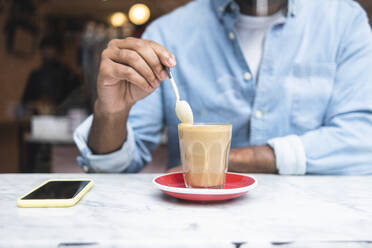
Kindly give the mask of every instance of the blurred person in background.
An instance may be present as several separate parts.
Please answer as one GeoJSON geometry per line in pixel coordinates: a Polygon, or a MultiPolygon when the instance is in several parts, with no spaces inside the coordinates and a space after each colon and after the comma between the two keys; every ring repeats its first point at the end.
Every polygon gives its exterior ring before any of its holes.
{"type": "Polygon", "coordinates": [[[75,132],[75,141],[82,154],[78,159],[80,165],[88,172],[139,172],[151,159],[151,153],[160,142],[163,128],[167,126],[168,144],[168,170],[181,164],[179,150],[177,126],[179,122],[174,111],[175,97],[164,67],[172,67],[175,79],[179,86],[181,97],[189,102],[194,112],[194,120],[201,122],[231,123],[233,127],[229,169],[233,171],[253,173],[277,173],[287,175],[320,174],[372,174],[372,72],[370,68],[372,59],[372,35],[366,14],[356,2],[349,0],[287,0],[202,0],[193,2],[157,20],[148,27],[142,39],[129,38],[111,41],[103,53],[97,84],[98,98],[95,103],[94,115],[88,118],[75,132]]]}
{"type": "Polygon", "coordinates": [[[51,35],[43,38],[40,43],[40,52],[42,59],[42,63],[40,67],[31,72],[26,84],[22,99],[22,105],[29,109],[32,114],[39,114],[43,115],[48,114],[55,114],[57,108],[69,95],[72,91],[80,86],[80,80],[78,76],[75,72],[62,62],[60,57],[63,50],[63,45],[62,40],[57,36],[51,35]]]}
{"type": "MultiPolygon", "coordinates": [[[[42,62],[40,67],[31,72],[26,84],[22,99],[22,112],[33,115],[52,115],[57,114],[58,109],[64,109],[64,115],[68,108],[72,106],[71,102],[76,103],[76,99],[70,99],[80,97],[71,92],[78,90],[80,85],[80,80],[78,76],[75,72],[62,62],[60,57],[63,50],[63,45],[62,41],[58,36],[52,35],[48,35],[43,38],[40,43],[40,51],[42,62]]],[[[50,172],[51,145],[40,143],[27,143],[28,162],[27,172],[50,172]]],[[[84,98],[81,94],[80,98],[84,98]]]]}

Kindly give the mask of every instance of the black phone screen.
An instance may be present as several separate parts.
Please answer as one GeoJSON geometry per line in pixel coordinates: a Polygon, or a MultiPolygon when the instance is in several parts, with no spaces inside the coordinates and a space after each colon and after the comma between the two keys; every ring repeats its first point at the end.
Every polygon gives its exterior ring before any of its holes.
{"type": "Polygon", "coordinates": [[[51,181],[22,198],[23,199],[68,199],[72,198],[78,194],[90,181],[86,180],[77,180],[75,181],[51,181]]]}

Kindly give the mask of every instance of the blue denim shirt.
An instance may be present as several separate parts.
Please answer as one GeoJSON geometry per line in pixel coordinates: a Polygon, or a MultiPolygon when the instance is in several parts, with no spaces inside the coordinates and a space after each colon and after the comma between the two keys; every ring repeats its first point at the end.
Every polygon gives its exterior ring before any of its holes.
{"type": "MultiPolygon", "coordinates": [[[[249,67],[243,56],[234,28],[234,23],[239,12],[239,6],[232,0],[198,0],[190,3],[155,21],[147,29],[143,37],[158,42],[175,54],[178,65],[172,70],[179,87],[181,98],[187,100],[193,109],[195,122],[218,122],[233,124],[232,147],[269,144],[274,150],[279,174],[372,174],[372,35],[366,14],[358,4],[349,0],[290,0],[286,16],[282,22],[276,24],[268,30],[265,39],[263,55],[257,78],[253,78],[249,67]]],[[[175,99],[170,83],[167,79],[153,94],[135,104],[130,114],[127,139],[120,150],[106,155],[94,155],[86,145],[92,118],[88,118],[75,132],[74,137],[82,155],[78,160],[87,172],[139,172],[151,159],[151,153],[161,141],[162,130],[166,128],[168,139],[168,169],[180,164],[177,126],[179,122],[174,111],[175,99]]]]}

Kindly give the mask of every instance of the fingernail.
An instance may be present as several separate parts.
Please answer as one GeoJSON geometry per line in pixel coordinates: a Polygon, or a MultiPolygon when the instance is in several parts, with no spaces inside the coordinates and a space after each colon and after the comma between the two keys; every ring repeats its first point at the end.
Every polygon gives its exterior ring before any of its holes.
{"type": "Polygon", "coordinates": [[[175,66],[176,64],[176,60],[174,58],[170,57],[168,57],[167,61],[169,66],[175,66]]]}
{"type": "Polygon", "coordinates": [[[160,75],[161,79],[161,80],[165,80],[166,79],[168,75],[166,71],[165,70],[161,71],[160,75]]]}
{"type": "Polygon", "coordinates": [[[153,81],[153,84],[156,88],[160,83],[160,81],[156,79],[156,80],[153,81]]]}

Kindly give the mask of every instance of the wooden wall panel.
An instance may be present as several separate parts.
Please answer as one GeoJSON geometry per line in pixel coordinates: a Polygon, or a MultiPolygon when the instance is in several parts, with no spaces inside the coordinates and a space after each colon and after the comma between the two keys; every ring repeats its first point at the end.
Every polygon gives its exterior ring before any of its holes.
{"type": "Polygon", "coordinates": [[[9,126],[8,125],[4,126],[0,126],[0,130],[0,173],[14,173],[19,172],[19,155],[18,133],[19,131],[17,125],[13,125],[9,126]]]}

